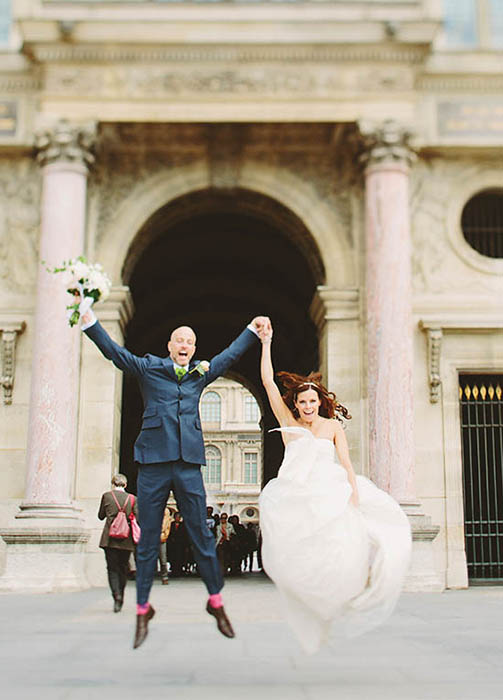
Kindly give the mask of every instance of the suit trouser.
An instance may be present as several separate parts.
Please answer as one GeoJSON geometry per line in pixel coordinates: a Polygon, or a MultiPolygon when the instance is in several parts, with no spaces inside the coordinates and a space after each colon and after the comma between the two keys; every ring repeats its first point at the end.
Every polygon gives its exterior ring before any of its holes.
{"type": "Polygon", "coordinates": [[[139,465],[137,485],[138,511],[141,537],[137,547],[137,568],[136,583],[138,604],[144,604],[148,602],[156,568],[162,523],[166,503],[172,489],[185,524],[186,529],[193,546],[199,572],[210,595],[218,593],[223,588],[223,581],[216,555],[214,538],[206,525],[206,496],[200,466],[179,460],[171,462],[139,465]]]}
{"type": "Polygon", "coordinates": [[[127,570],[128,562],[131,552],[130,550],[120,548],[106,547],[104,550],[107,566],[107,571],[109,584],[113,597],[122,597],[127,581],[127,570]]]}

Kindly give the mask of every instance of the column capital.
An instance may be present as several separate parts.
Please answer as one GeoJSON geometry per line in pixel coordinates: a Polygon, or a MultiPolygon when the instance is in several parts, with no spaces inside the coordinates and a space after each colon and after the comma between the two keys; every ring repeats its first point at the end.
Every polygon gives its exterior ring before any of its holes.
{"type": "Polygon", "coordinates": [[[409,167],[414,162],[416,155],[413,143],[413,132],[404,125],[390,119],[382,122],[375,122],[363,121],[359,122],[360,133],[362,138],[361,142],[363,147],[359,159],[368,167],[393,164],[409,167]]]}
{"type": "Polygon", "coordinates": [[[42,130],[36,133],[35,140],[36,157],[39,164],[44,166],[59,162],[77,164],[89,168],[94,162],[95,158],[93,153],[96,142],[96,124],[79,125],[70,123],[65,120],[59,120],[52,128],[42,130]]]}
{"type": "Polygon", "coordinates": [[[310,310],[311,318],[320,331],[327,321],[345,321],[358,319],[360,315],[360,301],[358,289],[337,289],[325,286],[318,286],[311,303],[310,310]]]}
{"type": "Polygon", "coordinates": [[[128,286],[113,286],[107,300],[99,304],[95,310],[100,321],[105,322],[115,322],[119,324],[122,333],[124,333],[127,325],[134,313],[134,306],[130,290],[128,286]]]}

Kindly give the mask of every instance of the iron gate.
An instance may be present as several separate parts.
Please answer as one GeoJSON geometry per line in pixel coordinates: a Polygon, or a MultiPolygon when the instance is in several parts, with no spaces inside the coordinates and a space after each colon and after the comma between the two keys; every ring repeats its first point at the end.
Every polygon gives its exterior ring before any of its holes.
{"type": "Polygon", "coordinates": [[[472,583],[503,582],[503,408],[502,393],[503,375],[461,374],[459,392],[461,417],[465,528],[465,539],[469,578],[472,583]]]}

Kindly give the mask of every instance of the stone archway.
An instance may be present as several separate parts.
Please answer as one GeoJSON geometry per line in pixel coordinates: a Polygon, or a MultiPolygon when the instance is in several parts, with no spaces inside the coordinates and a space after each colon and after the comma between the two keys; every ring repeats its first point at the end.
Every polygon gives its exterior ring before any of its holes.
{"type": "MultiPolygon", "coordinates": [[[[125,343],[135,353],[166,354],[166,342],[173,328],[184,323],[194,327],[198,336],[198,357],[210,358],[226,346],[256,314],[271,315],[275,328],[274,356],[276,368],[304,372],[317,368],[319,363],[318,333],[310,314],[311,302],[318,286],[325,283],[325,272],[321,254],[312,236],[298,216],[274,199],[246,189],[221,190],[206,188],[175,198],[152,214],[132,241],[122,271],[123,282],[130,286],[136,312],[128,325],[125,343]]],[[[266,432],[275,424],[262,391],[259,373],[259,346],[240,359],[233,371],[241,376],[264,407],[264,467],[265,481],[274,476],[281,459],[282,449],[279,435],[266,432]]],[[[134,383],[124,378],[121,469],[132,476],[131,448],[141,421],[141,399],[134,383]]]]}

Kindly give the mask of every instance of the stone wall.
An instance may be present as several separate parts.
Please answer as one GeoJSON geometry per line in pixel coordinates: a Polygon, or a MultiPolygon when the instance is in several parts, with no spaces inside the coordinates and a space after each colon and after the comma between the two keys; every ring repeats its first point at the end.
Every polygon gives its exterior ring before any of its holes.
{"type": "MultiPolygon", "coordinates": [[[[208,188],[244,189],[277,201],[296,214],[311,236],[291,228],[289,234],[308,259],[317,275],[318,253],[326,272],[311,311],[320,331],[321,364],[331,388],[335,390],[354,415],[347,432],[356,471],[368,473],[367,439],[366,340],[361,304],[365,289],[365,254],[362,175],[356,160],[355,132],[351,127],[320,125],[246,125],[209,127],[202,125],[106,125],[101,128],[99,155],[88,191],[87,255],[102,262],[112,274],[116,292],[99,313],[111,333],[120,341],[131,310],[125,283],[142,246],[141,229],[160,207],[182,195],[208,188]]],[[[503,171],[495,158],[423,152],[411,171],[411,196],[414,333],[415,464],[417,496],[441,531],[434,544],[438,576],[450,586],[465,585],[460,441],[457,389],[458,369],[502,369],[503,343],[496,319],[503,289],[501,261],[485,259],[470,248],[460,233],[459,220],[464,203],[479,190],[500,185],[503,171]],[[440,377],[442,385],[439,402],[432,404],[429,382],[428,331],[419,327],[419,322],[438,324],[442,331],[440,377]]],[[[0,486],[2,494],[0,524],[10,522],[24,493],[26,444],[41,185],[40,173],[31,157],[4,156],[0,164],[0,320],[26,321],[26,330],[19,335],[16,350],[16,377],[11,405],[0,405],[0,486]]],[[[79,445],[74,494],[92,535],[88,547],[88,577],[94,583],[103,581],[101,556],[96,547],[100,526],[95,517],[99,494],[106,489],[113,470],[117,468],[121,401],[121,376],[86,343],[81,360],[79,445]]]]}

